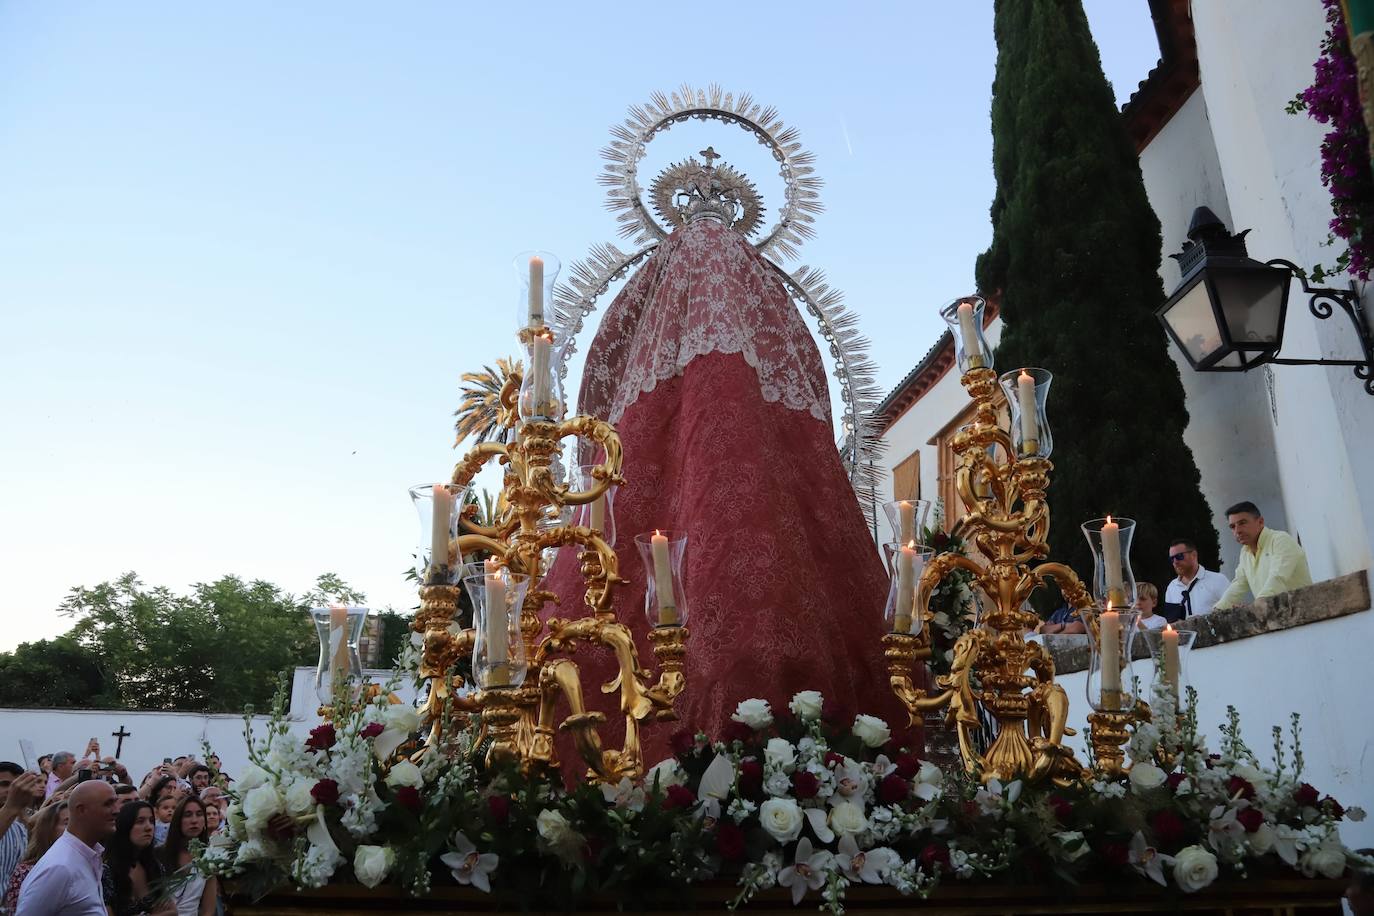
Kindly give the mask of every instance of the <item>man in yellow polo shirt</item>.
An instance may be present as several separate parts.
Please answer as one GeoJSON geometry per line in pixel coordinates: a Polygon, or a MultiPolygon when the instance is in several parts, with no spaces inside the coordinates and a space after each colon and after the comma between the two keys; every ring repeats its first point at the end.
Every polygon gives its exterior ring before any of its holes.
{"type": "Polygon", "coordinates": [[[1244,603],[1248,591],[1257,599],[1274,595],[1312,584],[1305,553],[1294,537],[1283,531],[1266,527],[1257,505],[1245,500],[1229,508],[1226,513],[1228,524],[1236,540],[1242,547],[1236,573],[1230,585],[1214,606],[1219,609],[1244,603]]]}

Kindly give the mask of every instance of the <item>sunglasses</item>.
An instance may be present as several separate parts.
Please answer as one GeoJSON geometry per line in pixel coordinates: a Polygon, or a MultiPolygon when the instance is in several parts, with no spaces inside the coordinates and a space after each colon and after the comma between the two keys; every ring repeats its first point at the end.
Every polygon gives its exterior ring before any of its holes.
{"type": "Polygon", "coordinates": [[[1174,563],[1180,562],[1186,558],[1191,551],[1186,551],[1169,555],[1169,560],[1174,563]]]}

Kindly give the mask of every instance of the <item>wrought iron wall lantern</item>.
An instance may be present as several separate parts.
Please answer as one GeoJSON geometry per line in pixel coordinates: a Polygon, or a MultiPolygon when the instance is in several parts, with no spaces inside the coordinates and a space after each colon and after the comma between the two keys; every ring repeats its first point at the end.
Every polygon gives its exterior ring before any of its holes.
{"type": "Polygon", "coordinates": [[[1196,371],[1246,371],[1262,364],[1351,366],[1369,394],[1374,395],[1374,349],[1359,296],[1355,291],[1311,286],[1300,267],[1280,258],[1261,263],[1248,256],[1244,239],[1249,230],[1233,235],[1208,207],[1200,207],[1194,212],[1183,251],[1171,256],[1178,260],[1184,277],[1179,286],[1155,314],[1196,371]],[[1311,314],[1320,319],[1329,318],[1338,306],[1352,320],[1364,359],[1360,360],[1280,358],[1290,285],[1294,276],[1301,280],[1311,314]]]}

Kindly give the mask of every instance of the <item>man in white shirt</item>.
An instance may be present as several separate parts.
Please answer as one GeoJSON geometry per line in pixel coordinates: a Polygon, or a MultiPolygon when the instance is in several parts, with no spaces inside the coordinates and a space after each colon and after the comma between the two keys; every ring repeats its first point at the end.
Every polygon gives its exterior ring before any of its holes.
{"type": "Polygon", "coordinates": [[[113,787],[103,780],[90,780],[78,784],[68,796],[69,823],[67,829],[39,860],[25,881],[18,901],[17,916],[107,916],[101,885],[101,861],[104,849],[101,843],[115,833],[116,797],[113,787]]]}
{"type": "Polygon", "coordinates": [[[1162,614],[1168,621],[1177,621],[1188,617],[1208,614],[1226,591],[1230,583],[1227,577],[1220,573],[1207,570],[1200,565],[1196,545],[1188,539],[1174,539],[1169,548],[1169,559],[1177,576],[1166,587],[1162,614]]]}

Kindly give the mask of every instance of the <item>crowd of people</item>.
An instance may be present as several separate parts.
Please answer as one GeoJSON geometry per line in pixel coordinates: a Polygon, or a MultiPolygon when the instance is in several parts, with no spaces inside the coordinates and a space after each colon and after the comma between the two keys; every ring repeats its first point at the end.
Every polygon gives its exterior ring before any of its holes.
{"type": "MultiPolygon", "coordinates": [[[[1138,625],[1142,630],[1161,629],[1167,624],[1245,603],[1250,595],[1256,600],[1312,584],[1305,553],[1297,540],[1286,532],[1266,526],[1260,510],[1253,502],[1243,501],[1226,509],[1227,524],[1241,549],[1235,579],[1229,579],[1220,572],[1207,569],[1200,564],[1196,543],[1188,538],[1176,538],[1170,543],[1168,558],[1175,575],[1162,592],[1154,583],[1138,582],[1135,608],[1139,611],[1138,625]]],[[[1066,606],[1056,611],[1039,629],[1040,633],[1055,634],[1086,633],[1085,623],[1066,606]]]]}
{"type": "Polygon", "coordinates": [[[213,916],[224,911],[218,884],[192,869],[192,842],[206,842],[223,826],[229,780],[212,754],[205,762],[190,756],[168,757],[135,784],[125,766],[115,757],[101,756],[98,742],[91,738],[81,758],[66,750],[39,758],[37,771],[27,771],[17,763],[0,760],[0,913],[4,916],[213,916]]]}

